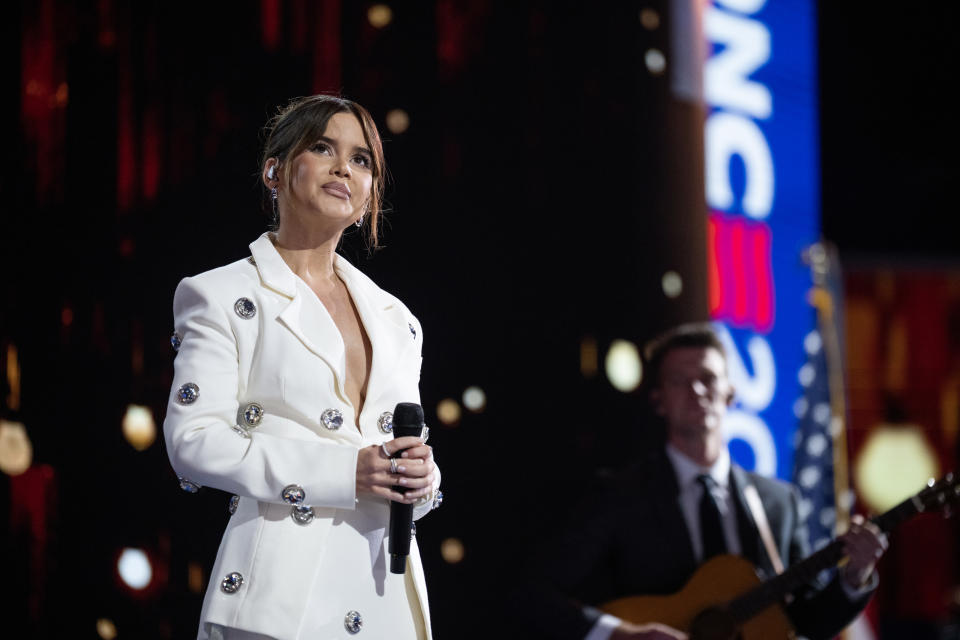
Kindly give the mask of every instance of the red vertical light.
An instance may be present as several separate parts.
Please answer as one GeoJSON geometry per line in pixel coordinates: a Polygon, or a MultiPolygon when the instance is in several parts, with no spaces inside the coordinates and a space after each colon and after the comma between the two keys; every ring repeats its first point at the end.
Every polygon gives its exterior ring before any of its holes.
{"type": "Polygon", "coordinates": [[[280,0],[261,0],[261,27],[262,41],[264,48],[268,51],[275,51],[278,47],[281,39],[282,7],[280,0]]]}
{"type": "Polygon", "coordinates": [[[291,13],[290,26],[290,34],[289,41],[292,45],[293,50],[297,53],[302,53],[307,51],[307,47],[310,23],[307,2],[304,0],[290,0],[290,9],[291,13]]]}
{"type": "Polygon", "coordinates": [[[134,206],[136,194],[136,150],[134,117],[133,90],[130,33],[123,29],[119,41],[118,64],[117,113],[117,205],[119,214],[125,212],[134,206]]]}
{"type": "Polygon", "coordinates": [[[115,14],[112,0],[98,0],[98,43],[101,49],[108,50],[113,48],[116,41],[115,18],[115,14]]]}
{"type": "Polygon", "coordinates": [[[313,60],[313,93],[328,92],[339,92],[341,83],[340,32],[341,9],[340,0],[326,0],[320,4],[319,11],[315,25],[313,60]]]}
{"type": "Polygon", "coordinates": [[[156,198],[159,190],[160,175],[161,135],[159,123],[158,108],[152,105],[145,112],[143,118],[143,132],[141,150],[142,159],[141,168],[141,178],[142,194],[145,201],[150,201],[156,198]]]}
{"type": "Polygon", "coordinates": [[[141,124],[140,167],[141,194],[144,201],[152,201],[156,197],[159,190],[161,167],[161,157],[163,133],[161,127],[160,109],[156,94],[152,90],[159,75],[156,26],[152,21],[148,26],[144,49],[145,57],[145,75],[147,79],[147,96],[148,104],[143,111],[141,124]]]}
{"type": "Polygon", "coordinates": [[[754,321],[757,330],[762,333],[769,332],[773,325],[774,314],[773,299],[774,301],[771,258],[772,254],[772,233],[767,225],[757,224],[750,229],[751,263],[752,280],[755,290],[753,298],[755,302],[754,321]]]}
{"type": "Polygon", "coordinates": [[[28,606],[31,619],[40,620],[44,612],[43,607],[47,589],[46,579],[49,572],[48,561],[50,549],[51,525],[57,508],[56,477],[53,468],[43,463],[31,467],[23,473],[10,478],[10,528],[27,541],[27,549],[30,583],[25,586],[28,592],[28,606]]]}
{"type": "Polygon", "coordinates": [[[25,9],[23,15],[21,46],[21,75],[22,79],[21,114],[24,136],[35,154],[31,159],[36,177],[36,202],[42,204],[59,199],[62,194],[63,183],[65,126],[65,109],[69,96],[63,55],[58,48],[57,19],[54,0],[42,0],[25,9]]]}
{"type": "Polygon", "coordinates": [[[447,75],[453,75],[463,66],[464,58],[464,37],[463,20],[458,12],[457,5],[453,0],[438,0],[436,8],[437,57],[440,64],[441,72],[447,75]]]}
{"type": "Polygon", "coordinates": [[[718,243],[718,225],[713,215],[708,218],[707,229],[707,256],[708,278],[708,309],[711,317],[716,317],[721,310],[722,296],[718,243]]]}
{"type": "Polygon", "coordinates": [[[728,222],[731,226],[730,233],[729,253],[733,266],[733,281],[728,283],[733,291],[733,320],[737,323],[743,323],[747,318],[747,265],[744,253],[744,227],[742,219],[735,219],[728,222]]]}

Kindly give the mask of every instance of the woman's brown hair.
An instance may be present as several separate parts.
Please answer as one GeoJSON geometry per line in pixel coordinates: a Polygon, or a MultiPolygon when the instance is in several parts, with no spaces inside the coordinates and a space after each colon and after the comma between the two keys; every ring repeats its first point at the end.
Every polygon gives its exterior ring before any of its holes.
{"type": "MultiPolygon", "coordinates": [[[[276,158],[278,165],[282,167],[288,159],[294,158],[314,144],[323,134],[331,117],[337,113],[351,113],[356,117],[362,128],[366,143],[372,153],[372,172],[373,182],[369,207],[364,217],[367,245],[371,250],[377,248],[379,224],[384,187],[385,166],[381,138],[371,115],[364,107],[350,100],[333,95],[320,94],[293,99],[272,118],[265,127],[265,142],[260,164],[261,170],[270,158],[276,158]]],[[[290,172],[281,172],[280,177],[286,189],[290,188],[290,172]]],[[[279,224],[279,219],[273,218],[273,229],[279,224]]]]}

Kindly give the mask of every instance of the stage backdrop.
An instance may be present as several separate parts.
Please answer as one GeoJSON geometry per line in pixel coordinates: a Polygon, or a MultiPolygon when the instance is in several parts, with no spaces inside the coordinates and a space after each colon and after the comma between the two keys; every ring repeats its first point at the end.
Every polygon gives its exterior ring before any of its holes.
{"type": "Polygon", "coordinates": [[[793,475],[793,438],[799,416],[804,410],[804,387],[812,383],[807,350],[816,345],[816,315],[807,297],[813,283],[804,252],[819,239],[819,190],[815,7],[812,1],[719,0],[704,7],[701,24],[707,47],[703,79],[706,202],[708,206],[707,255],[710,316],[717,322],[728,351],[731,376],[738,392],[726,426],[734,459],[746,468],[787,479],[793,475]]]}

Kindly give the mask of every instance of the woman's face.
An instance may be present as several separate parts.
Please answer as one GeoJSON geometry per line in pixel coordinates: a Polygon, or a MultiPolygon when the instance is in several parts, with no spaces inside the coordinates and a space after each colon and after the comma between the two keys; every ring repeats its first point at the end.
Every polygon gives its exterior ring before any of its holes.
{"type": "Polygon", "coordinates": [[[287,169],[290,173],[290,193],[281,193],[281,218],[291,215],[299,216],[307,224],[323,222],[336,224],[341,230],[360,218],[370,201],[373,184],[373,156],[367,145],[360,122],[353,113],[335,113],[330,119],[322,136],[303,152],[293,159],[287,169]]]}

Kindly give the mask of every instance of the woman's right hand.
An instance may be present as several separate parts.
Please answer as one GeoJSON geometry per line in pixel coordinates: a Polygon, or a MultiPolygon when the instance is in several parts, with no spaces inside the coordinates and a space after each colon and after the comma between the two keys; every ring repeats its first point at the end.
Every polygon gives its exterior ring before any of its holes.
{"type": "Polygon", "coordinates": [[[610,637],[610,640],[685,640],[689,637],[684,633],[665,625],[659,623],[635,624],[623,621],[613,632],[610,637]]]}
{"type": "Polygon", "coordinates": [[[433,461],[432,448],[424,444],[419,437],[408,436],[393,439],[381,445],[373,445],[360,449],[357,462],[356,479],[356,495],[370,494],[398,502],[411,504],[431,492],[434,479],[435,466],[433,461]],[[399,451],[404,451],[403,456],[396,458],[397,472],[392,474],[390,457],[399,451]],[[404,493],[393,490],[394,485],[404,487],[408,490],[404,493]]]}

